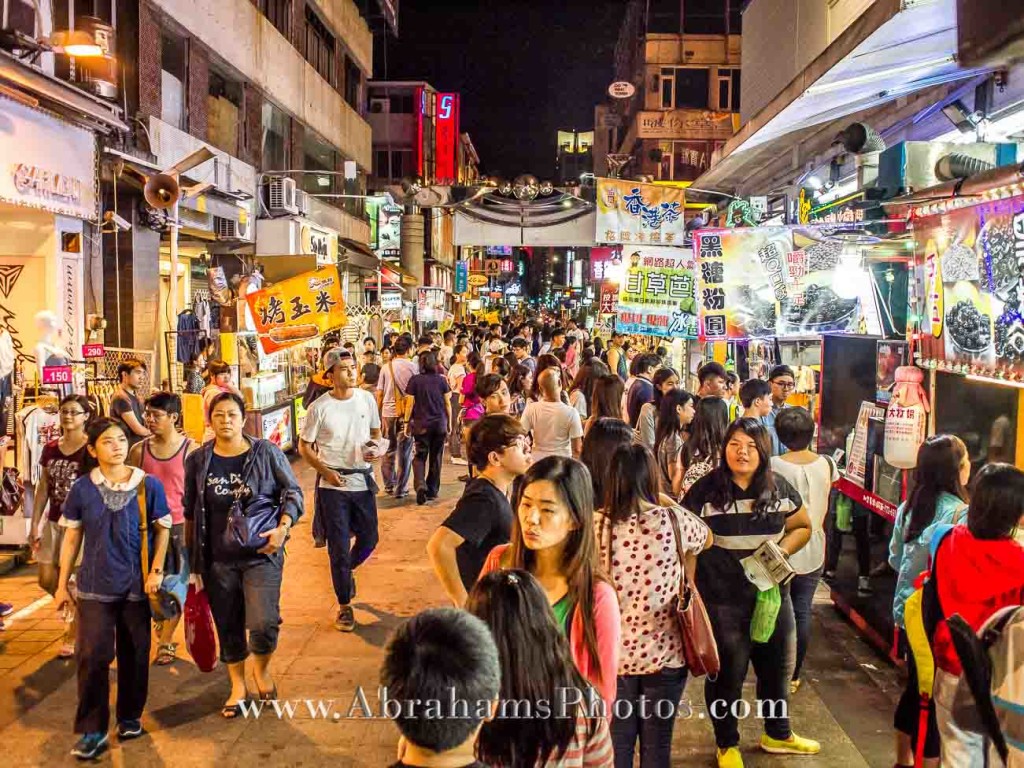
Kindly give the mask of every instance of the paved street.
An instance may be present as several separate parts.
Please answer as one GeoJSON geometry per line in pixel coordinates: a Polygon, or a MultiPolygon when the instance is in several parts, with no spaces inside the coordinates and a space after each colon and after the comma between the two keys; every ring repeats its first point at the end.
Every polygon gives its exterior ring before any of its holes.
{"type": "MultiPolygon", "coordinates": [[[[153,667],[145,725],[150,735],[121,747],[115,741],[102,762],[118,766],[293,766],[322,764],[380,766],[393,761],[397,732],[389,722],[312,717],[302,700],[333,702],[333,714],[348,711],[358,685],[375,701],[377,672],[385,639],[398,622],[427,606],[443,604],[443,596],[426,559],[423,546],[431,530],[451,508],[462,486],[454,480],[459,467],[447,467],[440,501],[425,507],[383,500],[380,513],[381,545],[371,561],[358,572],[357,632],[346,635],[333,630],[334,603],[325,550],[314,550],[309,535],[310,514],[302,521],[289,548],[282,601],[284,624],[273,668],[281,696],[299,704],[293,720],[265,715],[258,720],[226,722],[218,713],[229,689],[223,669],[204,675],[188,662],[182,642],[179,661],[169,668],[153,667]]],[[[891,765],[891,713],[898,690],[898,674],[870,651],[838,617],[826,600],[818,604],[815,633],[804,686],[791,704],[796,731],[824,742],[820,757],[788,759],[761,755],[753,749],[759,730],[753,720],[743,726],[746,766],[861,767],[891,765]]],[[[71,725],[76,699],[73,663],[55,659],[63,624],[49,603],[14,618],[0,638],[0,735],[5,745],[4,766],[70,765],[71,725]]],[[[704,719],[701,686],[691,684],[686,692],[694,701],[694,718],[676,728],[675,765],[714,765],[711,727],[704,719]]],[[[21,612],[44,594],[35,585],[35,567],[26,567],[0,578],[0,594],[21,612]]],[[[312,488],[312,472],[299,460],[294,466],[305,488],[312,488]]]]}

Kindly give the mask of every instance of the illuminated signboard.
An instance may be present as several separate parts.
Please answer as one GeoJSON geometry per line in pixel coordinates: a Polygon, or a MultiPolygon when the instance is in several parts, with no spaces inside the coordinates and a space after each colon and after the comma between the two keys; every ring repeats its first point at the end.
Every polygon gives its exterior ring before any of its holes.
{"type": "Polygon", "coordinates": [[[453,184],[457,178],[457,146],[459,138],[459,93],[437,93],[436,100],[435,135],[436,142],[435,149],[436,181],[441,184],[453,184]]]}

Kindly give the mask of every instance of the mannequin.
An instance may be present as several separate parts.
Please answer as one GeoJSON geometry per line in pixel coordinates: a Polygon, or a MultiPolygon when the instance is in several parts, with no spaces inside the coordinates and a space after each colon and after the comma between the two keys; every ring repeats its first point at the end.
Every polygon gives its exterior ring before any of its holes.
{"type": "MultiPolygon", "coordinates": [[[[39,339],[34,349],[38,375],[41,383],[43,367],[69,365],[68,353],[60,345],[61,332],[59,319],[53,312],[45,310],[39,312],[34,316],[39,339]]],[[[59,387],[61,397],[71,392],[70,384],[59,387]]]]}

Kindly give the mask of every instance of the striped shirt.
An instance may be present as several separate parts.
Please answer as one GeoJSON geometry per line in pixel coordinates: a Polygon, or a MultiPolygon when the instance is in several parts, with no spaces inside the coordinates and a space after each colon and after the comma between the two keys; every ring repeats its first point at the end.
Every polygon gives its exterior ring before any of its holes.
{"type": "Polygon", "coordinates": [[[538,767],[551,768],[610,768],[614,763],[614,753],[607,719],[601,717],[593,721],[581,714],[577,719],[575,738],[560,759],[552,759],[542,764],[538,762],[538,767]],[[587,735],[592,723],[594,727],[593,734],[587,735]]]}
{"type": "Polygon", "coordinates": [[[702,518],[714,535],[713,546],[698,558],[697,585],[704,602],[712,604],[736,604],[738,596],[753,599],[757,588],[747,579],[740,561],[750,555],[766,541],[780,541],[785,533],[786,519],[803,508],[803,502],[797,490],[782,476],[773,472],[778,500],[774,508],[761,515],[755,515],[753,509],[756,497],[751,491],[732,486],[734,503],[724,510],[710,503],[709,496],[718,478],[725,469],[720,467],[696,482],[685,495],[682,505],[685,509],[702,518]]]}

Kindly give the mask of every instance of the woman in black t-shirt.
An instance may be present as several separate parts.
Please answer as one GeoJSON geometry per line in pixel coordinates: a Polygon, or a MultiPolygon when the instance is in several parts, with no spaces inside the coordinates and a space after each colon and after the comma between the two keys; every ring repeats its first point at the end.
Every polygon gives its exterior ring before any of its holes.
{"type": "Polygon", "coordinates": [[[765,725],[760,747],[767,752],[783,754],[814,754],[821,749],[817,742],[794,735],[789,725],[788,710],[789,680],[795,660],[795,621],[788,586],[780,587],[782,602],[774,632],[766,643],[754,643],[750,629],[759,590],[747,579],[741,562],[767,541],[775,541],[786,555],[791,555],[807,544],[812,526],[800,495],[785,479],[770,470],[771,443],[767,431],[757,419],[740,418],[725,431],[720,465],[695,483],[684,497],[683,507],[702,518],[714,534],[714,545],[698,557],[697,586],[709,614],[722,666],[717,678],[705,682],[705,697],[716,735],[719,767],[742,766],[735,705],[740,699],[749,663],[753,663],[757,679],[757,692],[765,725]]]}

